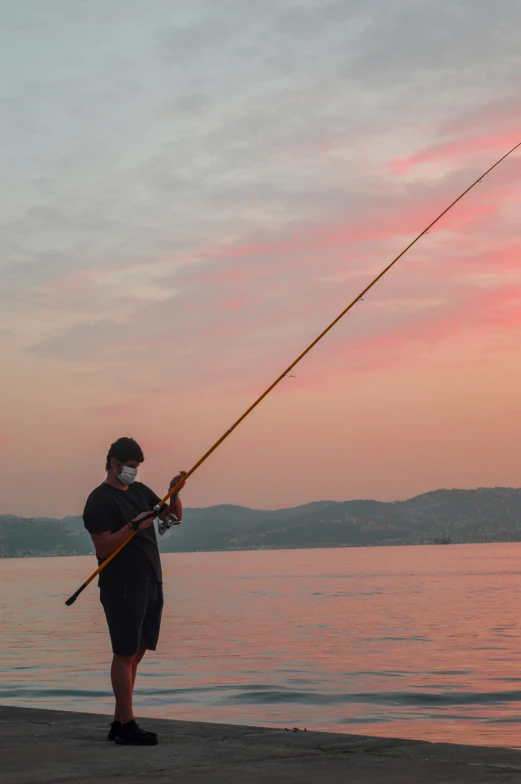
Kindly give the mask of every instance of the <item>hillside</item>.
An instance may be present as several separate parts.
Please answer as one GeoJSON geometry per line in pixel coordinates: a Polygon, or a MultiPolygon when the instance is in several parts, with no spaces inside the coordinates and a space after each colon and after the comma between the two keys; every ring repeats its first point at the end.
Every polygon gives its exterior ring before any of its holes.
{"type": "MultiPolygon", "coordinates": [[[[407,544],[429,544],[444,537],[450,537],[453,543],[505,541],[521,541],[521,488],[481,488],[474,490],[437,490],[405,501],[389,502],[358,500],[341,502],[323,501],[287,509],[265,511],[225,505],[203,508],[187,508],[182,526],[171,529],[160,541],[161,551],[166,552],[264,548],[295,548],[345,546],[373,546],[407,544]]],[[[21,518],[10,515],[0,515],[0,557],[19,557],[41,555],[79,555],[92,553],[92,544],[79,515],[56,520],[48,518],[21,518]]]]}

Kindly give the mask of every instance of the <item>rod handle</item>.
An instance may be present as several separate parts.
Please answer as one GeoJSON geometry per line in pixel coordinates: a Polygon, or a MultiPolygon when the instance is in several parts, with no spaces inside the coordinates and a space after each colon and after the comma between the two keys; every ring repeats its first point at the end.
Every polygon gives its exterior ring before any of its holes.
{"type": "Polygon", "coordinates": [[[70,606],[72,605],[87,586],[88,583],[84,583],[78,590],[65,601],[66,606],[70,606]]]}

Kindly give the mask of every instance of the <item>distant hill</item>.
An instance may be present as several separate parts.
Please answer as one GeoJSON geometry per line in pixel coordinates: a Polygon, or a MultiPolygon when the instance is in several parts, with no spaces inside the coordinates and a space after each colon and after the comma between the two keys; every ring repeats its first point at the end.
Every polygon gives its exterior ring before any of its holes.
{"type": "MultiPolygon", "coordinates": [[[[186,509],[182,525],[173,528],[160,538],[162,552],[210,551],[215,550],[428,544],[449,539],[454,543],[479,542],[521,541],[521,488],[480,488],[475,490],[437,490],[405,501],[385,502],[358,500],[341,502],[321,501],[293,508],[265,511],[230,505],[186,509]]],[[[0,515],[0,557],[19,557],[43,555],[82,555],[91,553],[93,548],[80,516],[65,517],[59,520],[48,518],[22,518],[10,515],[0,515]]]]}

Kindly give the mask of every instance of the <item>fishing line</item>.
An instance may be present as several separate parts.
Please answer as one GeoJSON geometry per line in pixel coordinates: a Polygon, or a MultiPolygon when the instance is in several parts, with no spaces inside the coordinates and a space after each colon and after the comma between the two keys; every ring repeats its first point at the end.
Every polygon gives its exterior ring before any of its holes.
{"type": "MultiPolygon", "coordinates": [[[[170,490],[149,515],[155,516],[177,490],[207,459],[229,436],[237,427],[316,345],[377,283],[432,227],[494,169],[517,149],[521,146],[521,141],[489,168],[464,191],[445,209],[403,250],[373,279],[370,283],[319,335],[277,378],[215,443],[170,490]]],[[[81,593],[100,572],[112,561],[128,542],[136,535],[136,531],[110,555],[106,558],[78,590],[65,602],[68,606],[72,605],[81,593]]]]}

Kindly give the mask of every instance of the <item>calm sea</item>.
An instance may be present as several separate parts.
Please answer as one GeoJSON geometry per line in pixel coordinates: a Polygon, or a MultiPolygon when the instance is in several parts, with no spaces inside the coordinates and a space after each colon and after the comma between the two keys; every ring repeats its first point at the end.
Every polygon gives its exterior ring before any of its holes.
{"type": "MultiPolygon", "coordinates": [[[[136,686],[137,715],[300,728],[503,746],[521,746],[521,544],[476,545],[177,554],[164,555],[166,607],[159,651],[145,658],[136,686]]],[[[63,602],[96,567],[93,557],[0,560],[2,594],[0,622],[0,703],[109,713],[112,700],[108,675],[110,650],[97,588],[91,585],[70,609],[63,602]]]]}

